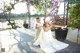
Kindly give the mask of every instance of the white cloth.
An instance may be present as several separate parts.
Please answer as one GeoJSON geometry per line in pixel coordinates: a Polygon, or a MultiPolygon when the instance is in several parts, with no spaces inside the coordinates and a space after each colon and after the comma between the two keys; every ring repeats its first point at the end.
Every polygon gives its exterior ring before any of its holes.
{"type": "Polygon", "coordinates": [[[51,31],[52,30],[50,30],[46,32],[42,29],[41,30],[40,34],[38,38],[35,42],[34,45],[40,45],[41,48],[44,52],[49,53],[53,53],[57,51],[65,48],[68,47],[68,44],[61,42],[53,38],[51,31]]]}
{"type": "Polygon", "coordinates": [[[40,23],[36,23],[37,27],[43,26],[43,23],[39,22],[40,23]]]}

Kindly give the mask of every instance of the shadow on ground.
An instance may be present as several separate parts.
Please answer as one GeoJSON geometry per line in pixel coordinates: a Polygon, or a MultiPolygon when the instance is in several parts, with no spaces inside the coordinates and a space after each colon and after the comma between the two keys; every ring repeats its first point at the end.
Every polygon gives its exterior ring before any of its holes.
{"type": "Polygon", "coordinates": [[[55,52],[58,53],[80,53],[80,45],[76,43],[70,42],[72,41],[65,40],[64,42],[69,44],[70,45],[66,48],[62,50],[55,52]]]}
{"type": "MultiPolygon", "coordinates": [[[[17,30],[16,31],[21,34],[19,35],[20,39],[19,41],[17,38],[17,33],[16,35],[14,31],[12,31],[13,36],[14,34],[14,39],[18,42],[16,43],[10,46],[13,46],[11,48],[15,45],[17,45],[18,49],[19,47],[20,53],[38,53],[32,49],[30,48],[33,47],[33,43],[32,45],[34,38],[34,37],[28,34],[26,33],[28,32],[25,33],[21,31],[17,30]]],[[[17,51],[14,51],[14,53],[17,53],[17,51]]]]}

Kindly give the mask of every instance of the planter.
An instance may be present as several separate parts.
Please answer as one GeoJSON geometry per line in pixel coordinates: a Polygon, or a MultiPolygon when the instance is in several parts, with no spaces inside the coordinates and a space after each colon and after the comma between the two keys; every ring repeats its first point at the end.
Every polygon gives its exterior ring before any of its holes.
{"type": "Polygon", "coordinates": [[[52,27],[51,31],[55,31],[54,27],[53,29],[52,27]]]}
{"type": "Polygon", "coordinates": [[[28,24],[24,24],[22,25],[26,28],[28,28],[28,24]]]}
{"type": "Polygon", "coordinates": [[[67,28],[63,29],[60,28],[56,29],[55,30],[55,37],[57,40],[64,41],[65,40],[67,36],[68,30],[67,28]]]}

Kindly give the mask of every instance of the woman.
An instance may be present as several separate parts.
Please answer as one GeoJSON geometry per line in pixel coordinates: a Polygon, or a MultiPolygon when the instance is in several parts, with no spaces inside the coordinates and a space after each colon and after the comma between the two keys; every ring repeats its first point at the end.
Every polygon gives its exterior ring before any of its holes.
{"type": "Polygon", "coordinates": [[[53,25],[47,20],[45,20],[44,26],[42,28],[40,34],[38,38],[35,42],[34,45],[40,45],[41,49],[45,52],[48,53],[53,53],[57,51],[65,48],[68,47],[68,44],[64,43],[59,41],[54,38],[53,37],[51,32],[51,28],[65,28],[63,26],[53,25]]]}

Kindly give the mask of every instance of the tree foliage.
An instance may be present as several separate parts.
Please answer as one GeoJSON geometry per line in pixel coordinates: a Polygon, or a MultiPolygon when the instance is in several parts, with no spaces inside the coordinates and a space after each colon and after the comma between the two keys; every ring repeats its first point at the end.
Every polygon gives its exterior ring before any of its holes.
{"type": "Polygon", "coordinates": [[[69,15],[71,19],[70,27],[71,26],[75,28],[80,28],[80,22],[79,24],[80,20],[80,4],[76,4],[70,8],[69,11],[70,15],[69,15]]]}
{"type": "Polygon", "coordinates": [[[45,0],[34,0],[33,5],[37,10],[39,12],[40,12],[44,13],[45,7],[46,4],[46,9],[50,8],[52,5],[52,4],[51,0],[46,0],[46,3],[45,0]]]}

